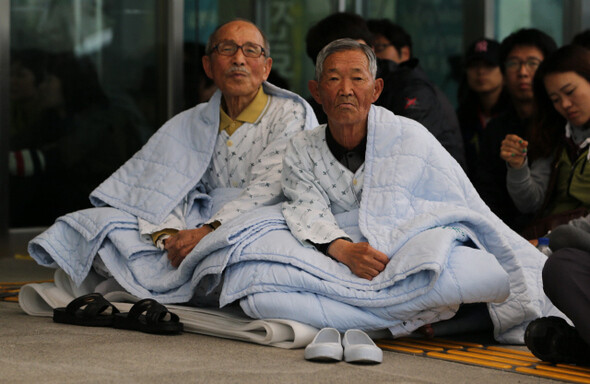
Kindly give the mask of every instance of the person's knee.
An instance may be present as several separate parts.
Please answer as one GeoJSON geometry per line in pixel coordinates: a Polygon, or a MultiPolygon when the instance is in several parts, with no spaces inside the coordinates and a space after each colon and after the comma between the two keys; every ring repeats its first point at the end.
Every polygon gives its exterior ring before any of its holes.
{"type": "Polygon", "coordinates": [[[564,274],[567,274],[569,255],[568,249],[560,249],[562,250],[555,251],[546,261],[542,271],[543,287],[546,295],[551,298],[553,296],[561,289],[563,289],[564,285],[563,278],[564,274]]]}
{"type": "MultiPolygon", "coordinates": [[[[550,240],[549,246],[553,252],[571,246],[577,240],[580,235],[580,230],[572,226],[566,225],[561,225],[552,230],[549,236],[550,240]]],[[[586,233],[582,232],[582,235],[587,235],[586,233]]]]}
{"type": "Polygon", "coordinates": [[[553,287],[555,284],[557,279],[555,278],[554,267],[554,263],[549,260],[553,258],[554,254],[551,254],[552,257],[547,259],[543,268],[542,273],[543,289],[545,293],[548,297],[552,297],[553,287]]]}
{"type": "Polygon", "coordinates": [[[564,244],[567,244],[567,240],[569,239],[569,235],[570,229],[566,226],[559,226],[552,231],[549,236],[550,240],[550,244],[549,245],[552,251],[554,252],[564,247],[564,244]]]}
{"type": "Polygon", "coordinates": [[[542,275],[544,290],[547,296],[550,297],[557,295],[561,292],[566,292],[570,291],[571,285],[576,283],[572,276],[577,275],[580,268],[586,261],[587,254],[583,251],[573,248],[563,248],[554,252],[547,260],[542,271],[542,275]]]}

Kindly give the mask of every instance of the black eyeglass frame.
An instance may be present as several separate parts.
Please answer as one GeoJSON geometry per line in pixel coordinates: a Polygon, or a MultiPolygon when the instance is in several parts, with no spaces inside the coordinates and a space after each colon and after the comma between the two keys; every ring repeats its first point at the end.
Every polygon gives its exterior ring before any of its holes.
{"type": "Polygon", "coordinates": [[[535,72],[538,68],[542,62],[542,60],[535,58],[527,58],[526,60],[522,60],[514,58],[510,58],[504,62],[504,67],[506,71],[516,72],[521,70],[523,66],[530,72],[535,72]]]}
{"type": "Polygon", "coordinates": [[[239,45],[234,42],[230,40],[231,41],[223,41],[219,42],[212,47],[211,53],[214,51],[223,56],[232,56],[236,54],[239,48],[245,56],[251,58],[258,58],[264,55],[266,58],[266,49],[260,45],[255,43],[247,42],[243,45],[239,45]],[[247,53],[243,48],[249,46],[260,48],[260,54],[257,56],[253,56],[247,53]],[[232,52],[228,54],[224,53],[219,50],[219,46],[223,44],[229,44],[233,47],[232,52]]]}

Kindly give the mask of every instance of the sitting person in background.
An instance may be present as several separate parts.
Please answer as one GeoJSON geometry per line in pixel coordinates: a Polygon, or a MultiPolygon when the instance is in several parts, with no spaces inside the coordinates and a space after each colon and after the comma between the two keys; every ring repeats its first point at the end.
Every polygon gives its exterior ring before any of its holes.
{"type": "Polygon", "coordinates": [[[480,135],[485,129],[490,119],[502,113],[507,109],[509,101],[503,85],[503,76],[500,69],[499,52],[499,43],[494,40],[481,38],[475,41],[469,46],[465,54],[464,63],[465,70],[459,86],[458,96],[459,104],[457,111],[465,148],[467,168],[467,173],[470,179],[474,181],[479,155],[480,135]]]}
{"type": "MultiPolygon", "coordinates": [[[[590,232],[583,230],[584,234],[580,236],[581,232],[575,235],[578,241],[565,248],[559,248],[548,258],[543,271],[543,284],[545,292],[554,305],[571,319],[573,326],[562,318],[551,316],[538,318],[529,324],[525,333],[525,343],[532,353],[541,360],[559,364],[574,364],[590,366],[590,283],[588,277],[590,273],[590,252],[587,245],[590,240],[590,232]]],[[[584,222],[584,226],[588,226],[589,217],[582,219],[577,219],[578,223],[584,222]]]]}
{"type": "MultiPolygon", "coordinates": [[[[519,143],[517,138],[508,138],[503,146],[503,156],[510,165],[508,184],[512,196],[519,205],[531,209],[541,209],[544,215],[581,207],[590,208],[590,173],[588,169],[590,134],[590,51],[580,46],[570,45],[561,48],[541,64],[535,79],[536,95],[539,105],[540,123],[535,136],[531,137],[531,155],[534,147],[541,158],[528,166],[526,159],[515,155],[525,143],[519,143]],[[561,143],[556,150],[551,143],[561,143]]],[[[553,252],[548,258],[543,271],[543,284],[545,292],[555,306],[568,316],[574,326],[570,326],[565,320],[553,317],[540,318],[530,324],[525,334],[525,342],[534,355],[543,360],[558,363],[590,364],[590,216],[585,216],[556,227],[547,235],[550,239],[549,245],[553,252]]]]}
{"type": "Polygon", "coordinates": [[[377,58],[391,61],[400,64],[412,59],[412,38],[401,26],[394,23],[387,19],[368,19],[367,26],[373,35],[373,46],[377,58]]]}
{"type": "Polygon", "coordinates": [[[538,213],[535,219],[523,235],[529,238],[542,236],[559,223],[556,214],[563,216],[565,221],[576,216],[584,215],[590,206],[590,168],[586,167],[590,137],[590,51],[576,45],[562,47],[552,55],[549,62],[541,64],[535,78],[535,99],[537,107],[537,114],[528,142],[516,134],[508,135],[502,142],[500,155],[507,165],[507,188],[516,207],[523,213],[538,213]],[[531,227],[535,233],[528,233],[531,227]]]}
{"type": "Polygon", "coordinates": [[[499,155],[502,142],[508,134],[513,134],[527,140],[529,126],[534,113],[533,90],[533,78],[540,63],[558,48],[553,39],[542,31],[535,29],[522,29],[513,33],[504,39],[500,46],[500,67],[504,76],[505,87],[510,99],[510,105],[505,112],[496,117],[492,118],[480,136],[479,155],[479,160],[475,178],[473,182],[479,194],[493,212],[514,230],[518,232],[531,220],[531,214],[524,214],[517,209],[509,195],[506,186],[506,163],[499,155]]]}
{"type": "Polygon", "coordinates": [[[574,44],[582,46],[587,49],[590,49],[590,29],[587,29],[581,32],[580,32],[574,36],[571,43],[574,44]]]}
{"type": "MultiPolygon", "coordinates": [[[[564,224],[560,224],[545,235],[549,240],[548,246],[551,254],[563,248],[575,248],[590,253],[590,215],[572,219],[564,224]]],[[[538,245],[538,239],[532,239],[530,240],[534,245],[538,245]]]]}
{"type": "Polygon", "coordinates": [[[426,73],[419,64],[419,60],[413,56],[411,35],[403,28],[387,19],[369,19],[366,24],[373,36],[373,45],[379,64],[379,70],[385,82],[384,90],[376,105],[381,105],[400,115],[414,119],[426,126],[465,170],[467,166],[458,117],[452,104],[443,91],[429,79],[426,73]],[[429,106],[421,94],[417,79],[429,84],[434,91],[436,100],[429,106]],[[440,114],[436,118],[434,110],[438,110],[440,114]],[[425,108],[435,109],[425,113],[425,108]],[[399,94],[402,89],[404,94],[399,94]]]}

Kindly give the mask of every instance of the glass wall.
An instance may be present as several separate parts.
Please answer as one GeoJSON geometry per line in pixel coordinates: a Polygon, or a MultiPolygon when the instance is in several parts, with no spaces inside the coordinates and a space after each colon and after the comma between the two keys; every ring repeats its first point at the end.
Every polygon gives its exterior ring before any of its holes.
{"type": "Polygon", "coordinates": [[[456,91],[456,82],[451,75],[452,68],[462,48],[462,0],[415,0],[411,1],[399,0],[343,1],[279,0],[239,1],[223,0],[217,1],[185,1],[185,10],[193,16],[185,21],[185,37],[196,39],[204,45],[209,35],[217,24],[239,17],[254,20],[266,34],[270,42],[274,76],[271,80],[287,86],[293,91],[309,98],[307,83],[313,76],[313,62],[305,53],[305,39],[308,29],[317,22],[332,13],[340,11],[358,13],[367,18],[388,18],[404,27],[412,36],[414,43],[414,55],[420,59],[421,65],[431,78],[436,83],[446,92],[453,95],[456,91]]]}
{"type": "Polygon", "coordinates": [[[411,1],[397,0],[393,1],[382,0],[380,1],[367,1],[365,18],[372,19],[387,18],[404,28],[412,38],[412,55],[419,59],[420,65],[430,79],[444,91],[452,102],[456,101],[457,79],[457,71],[460,71],[460,57],[462,53],[463,41],[463,0],[415,0],[411,1]]]}
{"type": "Polygon", "coordinates": [[[564,0],[521,0],[517,1],[509,0],[496,0],[495,3],[496,10],[495,15],[495,37],[500,41],[513,32],[521,28],[538,28],[554,38],[559,47],[563,42],[563,22],[564,0]]]}
{"type": "Polygon", "coordinates": [[[154,131],[163,119],[157,115],[158,105],[163,104],[158,89],[158,46],[157,4],[156,0],[18,0],[10,3],[10,113],[8,162],[10,227],[48,226],[59,216],[71,211],[89,207],[88,194],[136,151],[154,131]]]}
{"type": "Polygon", "coordinates": [[[217,25],[237,17],[253,20],[265,32],[270,42],[273,61],[272,81],[308,98],[307,81],[313,77],[313,62],[306,54],[305,39],[308,29],[319,20],[335,12],[344,11],[358,13],[367,19],[387,18],[405,28],[413,38],[413,54],[429,77],[456,103],[457,80],[461,72],[461,56],[465,46],[479,36],[470,36],[474,24],[499,41],[520,27],[537,27],[551,35],[561,45],[567,24],[562,20],[569,16],[580,26],[587,26],[577,9],[589,10],[573,0],[250,0],[0,0],[5,4],[9,1],[10,81],[5,77],[0,85],[5,91],[10,85],[10,124],[1,128],[3,137],[9,137],[8,164],[3,163],[0,172],[9,174],[9,197],[0,196],[10,209],[9,227],[49,225],[59,215],[88,206],[88,193],[140,147],[147,139],[171,114],[206,100],[215,88],[202,71],[201,59],[207,39],[217,25]],[[170,63],[184,63],[184,82],[170,80],[170,63]],[[494,15],[466,12],[467,5],[479,4],[494,15]],[[170,29],[182,25],[183,32],[172,42],[166,38],[170,29]],[[183,88],[178,105],[172,109],[168,95],[183,88]],[[181,4],[180,19],[170,18],[170,4],[181,4]],[[178,51],[170,50],[171,45],[179,46],[178,51]]]}
{"type": "Polygon", "coordinates": [[[313,77],[313,61],[307,57],[305,50],[305,37],[308,29],[316,22],[339,9],[337,1],[291,0],[245,0],[237,2],[233,0],[213,0],[195,1],[189,0],[184,2],[187,15],[185,19],[185,38],[191,41],[197,41],[203,49],[208,38],[217,25],[236,18],[244,18],[255,22],[265,33],[269,41],[273,63],[273,68],[270,81],[308,97],[307,81],[313,77]]]}

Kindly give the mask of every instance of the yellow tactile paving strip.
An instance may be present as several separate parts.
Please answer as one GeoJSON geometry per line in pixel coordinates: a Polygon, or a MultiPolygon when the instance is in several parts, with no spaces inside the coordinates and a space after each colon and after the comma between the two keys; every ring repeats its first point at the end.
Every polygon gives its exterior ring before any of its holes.
{"type": "Polygon", "coordinates": [[[381,339],[376,341],[377,345],[384,350],[419,355],[432,358],[502,370],[506,370],[524,374],[577,383],[590,383],[590,368],[580,367],[573,365],[552,364],[543,362],[527,351],[495,346],[488,346],[481,344],[441,339],[401,338],[397,339],[381,339]]]}
{"type": "Polygon", "coordinates": [[[39,281],[14,282],[0,282],[0,301],[18,302],[18,294],[22,286],[31,283],[38,283],[51,282],[54,280],[43,280],[39,281]]]}

